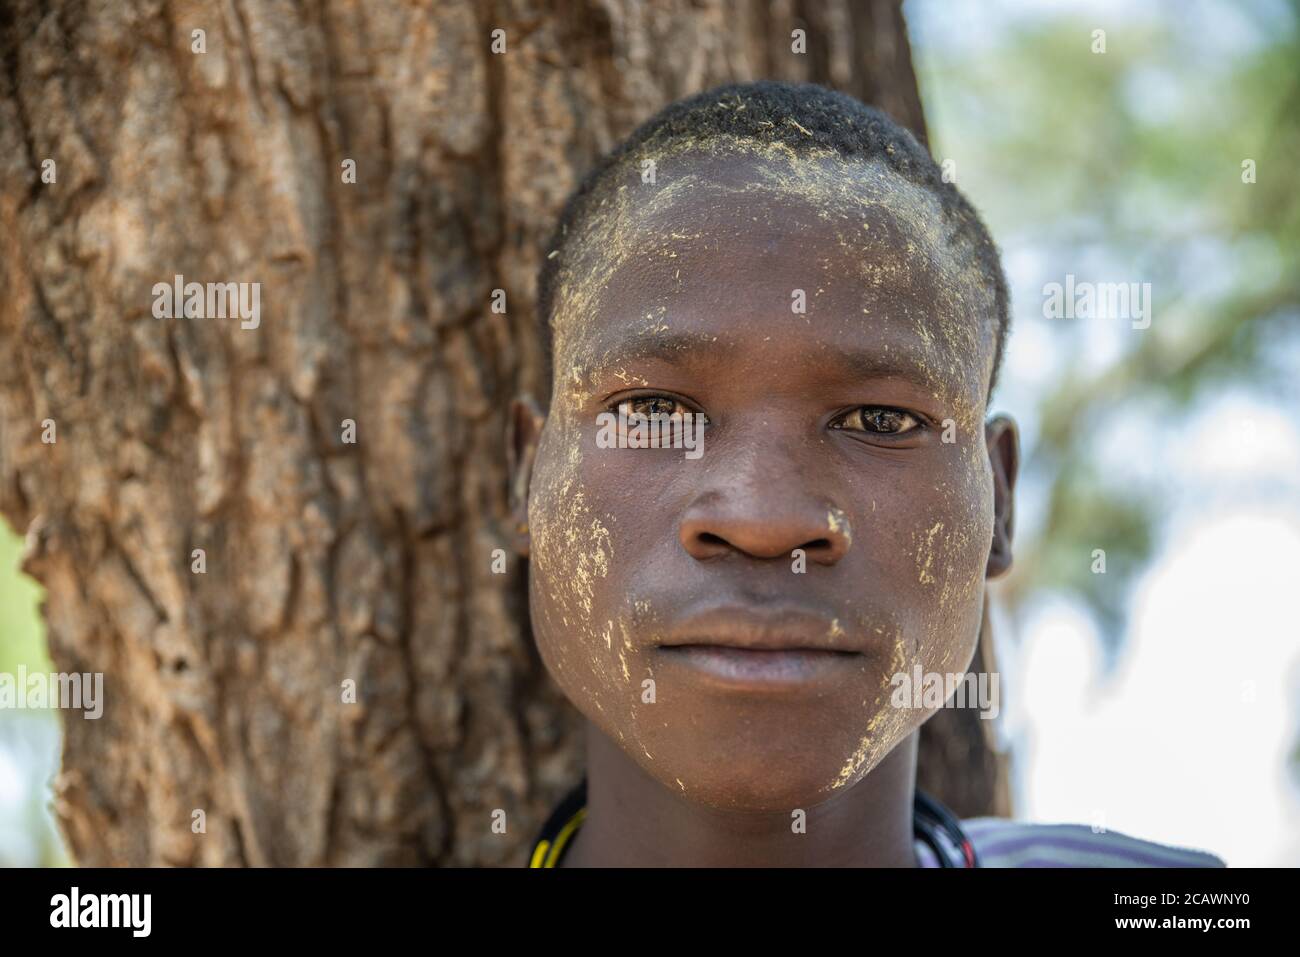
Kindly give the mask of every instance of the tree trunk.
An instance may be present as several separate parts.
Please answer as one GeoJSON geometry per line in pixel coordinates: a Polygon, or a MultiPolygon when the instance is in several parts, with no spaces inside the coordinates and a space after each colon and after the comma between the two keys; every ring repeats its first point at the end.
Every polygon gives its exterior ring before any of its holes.
{"type": "MultiPolygon", "coordinates": [[[[536,388],[540,363],[531,318],[539,252],[563,199],[595,157],[665,103],[715,83],[762,77],[816,80],[880,105],[924,132],[902,17],[894,3],[604,0],[408,3],[247,0],[218,5],[178,0],[99,4],[19,0],[0,24],[0,510],[28,540],[25,569],[48,590],[43,612],[57,670],[104,673],[105,711],[97,721],[66,710],[56,812],[80,865],[517,865],[540,818],[581,770],[579,718],[547,678],[528,636],[523,568],[512,559],[494,575],[493,549],[508,547],[503,414],[516,388],[536,388]],[[154,317],[155,284],[260,282],[261,320],[154,317]],[[807,30],[808,54],[790,52],[792,29],[807,30]],[[504,30],[506,53],[489,51],[495,29],[504,30]],[[507,311],[490,309],[494,289],[505,290],[507,311]]],[[[948,782],[993,781],[973,738],[959,737],[940,770],[933,739],[925,744],[925,781],[943,799],[948,782]]]]}

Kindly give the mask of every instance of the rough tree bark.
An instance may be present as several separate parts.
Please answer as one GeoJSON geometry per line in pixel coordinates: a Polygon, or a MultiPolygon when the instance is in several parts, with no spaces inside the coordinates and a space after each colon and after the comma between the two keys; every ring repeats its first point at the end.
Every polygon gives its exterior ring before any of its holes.
{"type": "MultiPolygon", "coordinates": [[[[531,314],[538,254],[562,199],[597,155],[666,102],[718,82],[765,77],[815,80],[856,94],[924,133],[902,16],[893,2],[549,0],[419,3],[245,0],[94,3],[20,1],[0,15],[0,511],[28,540],[25,569],[48,589],[43,613],[57,670],[105,673],[106,710],[97,722],[68,711],[56,813],[81,865],[519,864],[535,824],[581,769],[577,717],[546,677],[528,637],[522,568],[492,574],[491,550],[507,545],[502,433],[507,399],[538,380],[531,314]],[[262,321],[256,330],[227,319],[155,319],[152,286],[181,274],[187,282],[261,282],[262,321]],[[789,51],[793,28],[807,30],[808,54],[789,51]],[[507,313],[489,310],[493,289],[506,290],[507,313]],[[506,53],[489,52],[492,30],[505,30],[506,53]],[[507,834],[490,829],[494,808],[506,811],[507,834]],[[356,681],[357,703],[341,701],[346,680],[356,681]],[[342,441],[346,419],[356,421],[356,444],[342,441]],[[194,573],[194,549],[204,549],[206,572],[194,573]],[[45,420],[54,420],[56,442],[42,442],[45,420]]],[[[978,725],[943,715],[927,726],[921,781],[963,813],[995,811],[999,770],[978,725]]]]}

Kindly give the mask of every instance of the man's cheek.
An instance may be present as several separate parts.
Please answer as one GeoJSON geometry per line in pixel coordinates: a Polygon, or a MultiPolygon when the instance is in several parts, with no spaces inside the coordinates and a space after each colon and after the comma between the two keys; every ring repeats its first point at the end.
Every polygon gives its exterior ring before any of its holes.
{"type": "Polygon", "coordinates": [[[540,623],[558,659],[565,661],[575,654],[590,662],[603,662],[596,649],[604,646],[597,599],[615,561],[614,545],[604,516],[593,504],[584,473],[584,454],[581,434],[574,428],[560,426],[539,450],[538,472],[529,503],[529,518],[533,604],[542,610],[540,623]]]}
{"type": "Polygon", "coordinates": [[[909,531],[908,548],[913,578],[911,588],[922,614],[923,629],[921,657],[926,670],[943,674],[965,672],[976,643],[984,593],[984,577],[992,531],[992,508],[977,490],[979,476],[973,476],[966,488],[954,484],[947,494],[938,495],[909,531]]]}

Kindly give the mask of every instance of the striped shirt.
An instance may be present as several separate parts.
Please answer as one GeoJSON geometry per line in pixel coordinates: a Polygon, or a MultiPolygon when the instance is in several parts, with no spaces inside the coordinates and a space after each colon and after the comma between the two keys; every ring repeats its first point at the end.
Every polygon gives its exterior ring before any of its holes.
{"type": "MultiPolygon", "coordinates": [[[[1071,867],[1227,867],[1222,859],[1209,852],[1143,840],[1112,830],[1096,832],[1089,825],[1029,823],[994,817],[978,817],[961,820],[961,825],[975,847],[980,867],[1071,867]]],[[[917,842],[917,853],[922,867],[938,867],[939,863],[932,849],[922,842],[917,842]]],[[[938,838],[951,847],[942,832],[938,838]]]]}

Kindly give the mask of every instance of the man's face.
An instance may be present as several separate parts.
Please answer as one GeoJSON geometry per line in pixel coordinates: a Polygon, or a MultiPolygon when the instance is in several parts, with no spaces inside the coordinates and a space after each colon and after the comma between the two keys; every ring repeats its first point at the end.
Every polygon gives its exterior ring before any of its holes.
{"type": "Polygon", "coordinates": [[[661,164],[654,185],[627,178],[560,288],[554,320],[554,390],[535,453],[527,504],[532,625],[542,660],[574,705],[657,780],[708,805],[769,810],[817,804],[857,782],[933,712],[891,705],[898,673],[964,673],[977,643],[986,575],[1003,569],[989,554],[995,527],[995,474],[986,445],[985,395],[993,357],[992,296],[970,257],[947,242],[937,199],[883,168],[841,161],[690,154],[661,164]],[[691,412],[708,416],[699,457],[682,448],[602,448],[600,413],[622,410],[691,412]]]}

